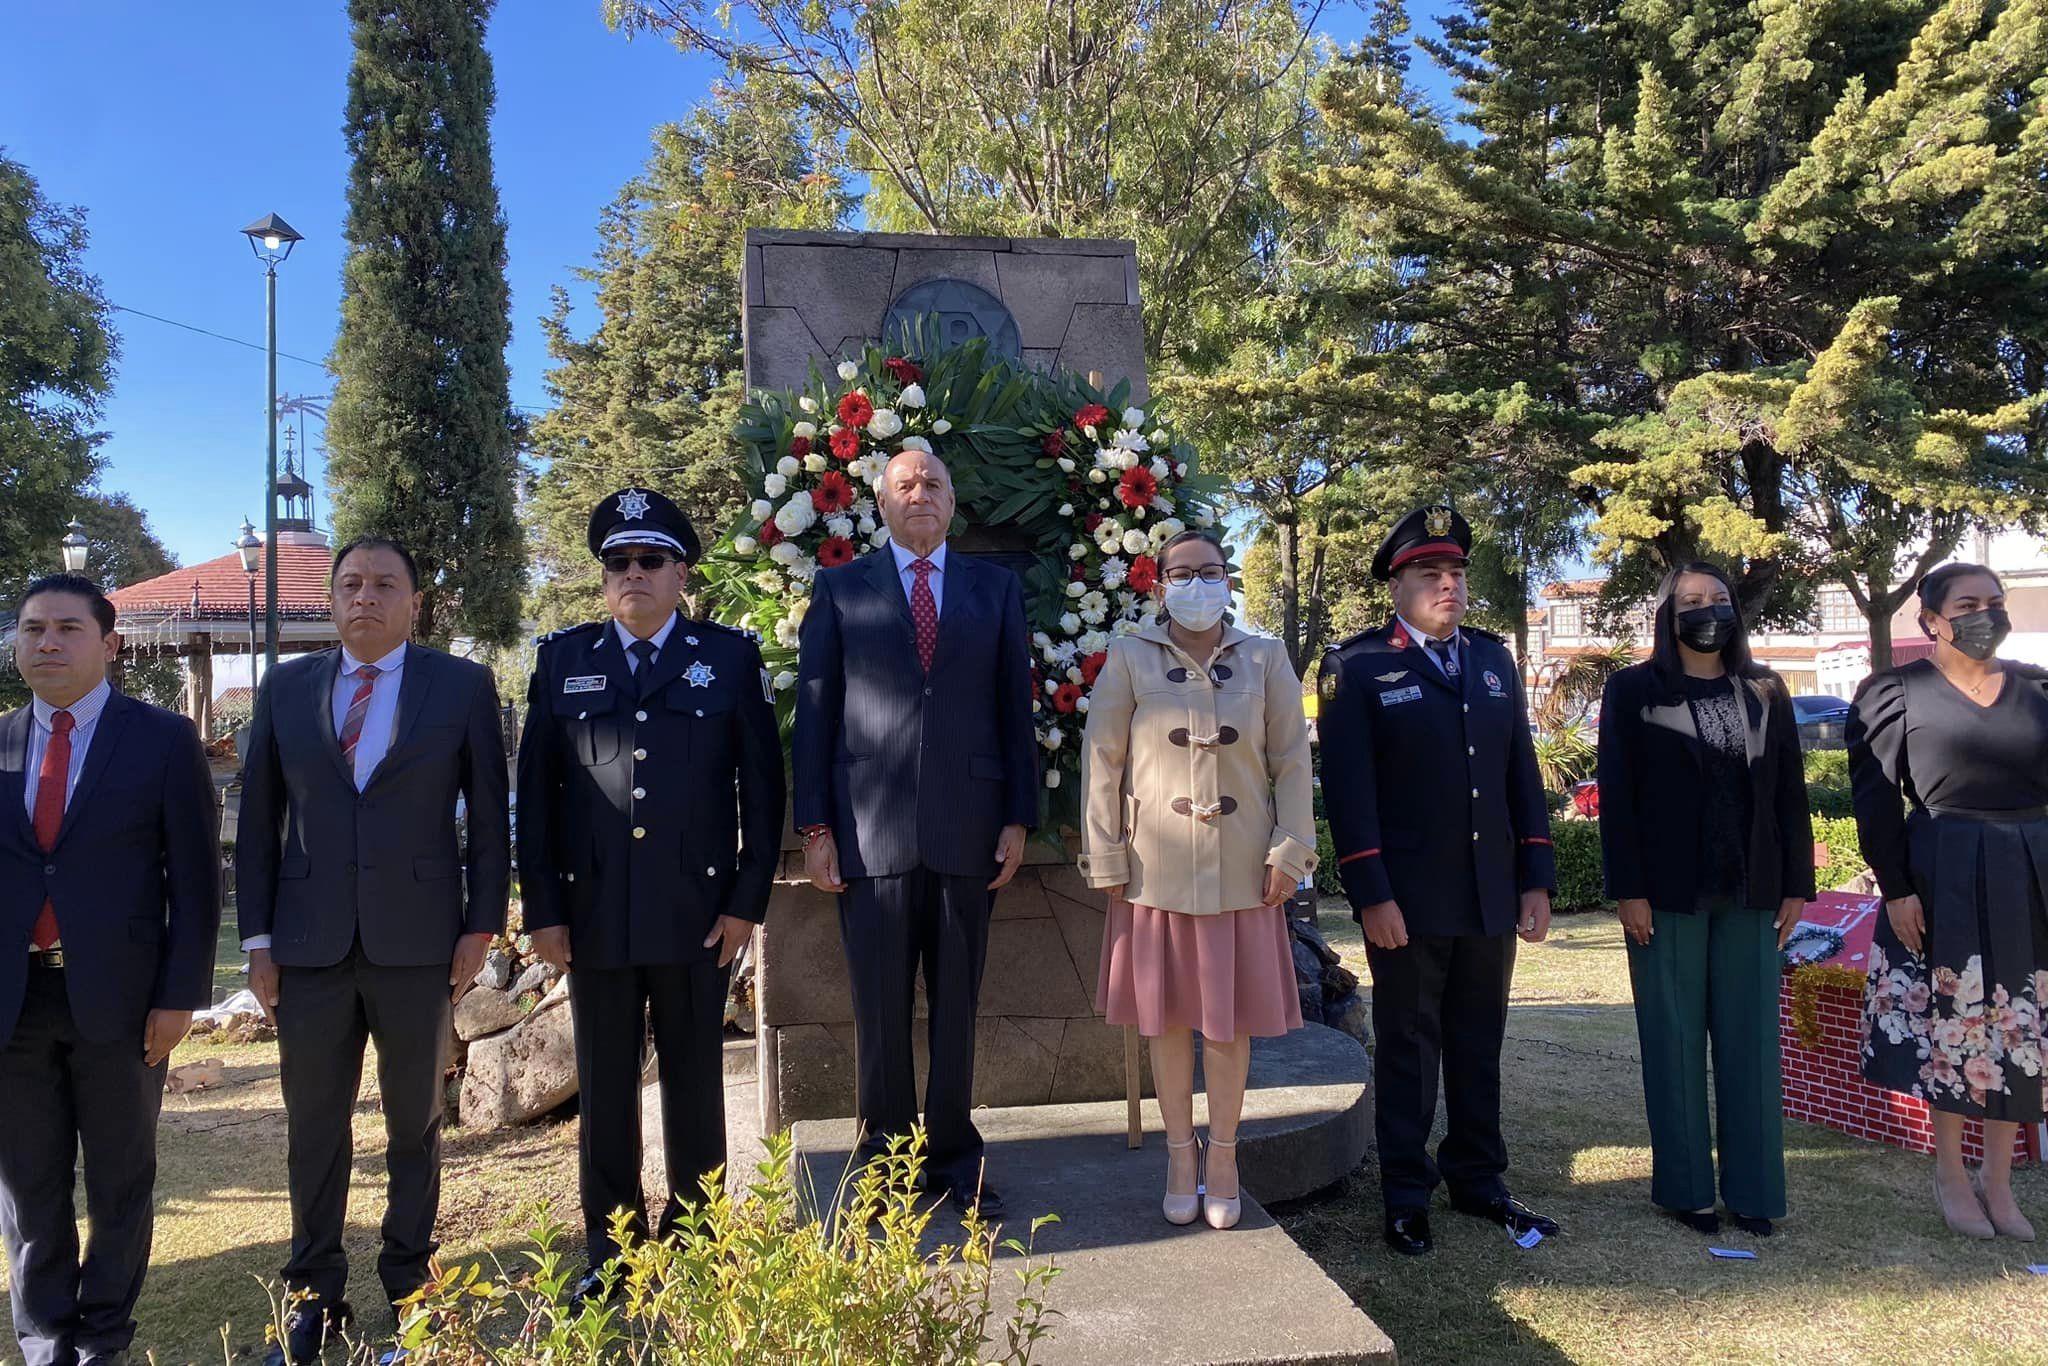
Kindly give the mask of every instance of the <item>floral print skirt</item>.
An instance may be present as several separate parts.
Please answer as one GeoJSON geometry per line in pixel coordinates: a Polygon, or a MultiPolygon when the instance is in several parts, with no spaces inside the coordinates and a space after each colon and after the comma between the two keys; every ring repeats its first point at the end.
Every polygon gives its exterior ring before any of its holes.
{"type": "Polygon", "coordinates": [[[1867,992],[1863,1073],[1874,1085],[1925,1099],[1934,1109],[2000,1121],[2039,1122],[2043,1117],[2043,1008],[2048,1005],[2048,819],[2001,820],[1920,811],[1909,822],[1909,861],[1928,926],[1921,954],[1907,951],[1882,913],[1874,938],[1867,992]]]}

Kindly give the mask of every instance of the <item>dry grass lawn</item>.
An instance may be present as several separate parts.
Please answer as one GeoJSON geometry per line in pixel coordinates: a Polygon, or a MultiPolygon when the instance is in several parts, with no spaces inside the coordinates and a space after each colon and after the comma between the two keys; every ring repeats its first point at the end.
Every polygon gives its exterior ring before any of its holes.
{"type": "MultiPolygon", "coordinates": [[[[1608,916],[1565,919],[1547,945],[1522,950],[1505,1060],[1507,1129],[1516,1192],[1564,1221],[1566,1236],[1524,1252],[1487,1227],[1442,1210],[1435,1255],[1410,1261],[1383,1249],[1373,1158],[1339,1189],[1277,1212],[1293,1235],[1393,1337],[1405,1362],[2048,1361],[2048,1278],[2027,1275],[2028,1261],[2048,1261],[2048,1245],[1972,1244],[1949,1236],[1930,1208],[1927,1160],[1799,1124],[1787,1128],[1793,1214],[1767,1242],[1728,1232],[1719,1243],[1758,1250],[1757,1262],[1714,1261],[1700,1238],[1655,1216],[1648,1202],[1649,1155],[1620,933],[1608,916]]],[[[158,1363],[223,1362],[222,1322],[232,1361],[259,1357],[267,1304],[262,1284],[282,1267],[290,1228],[283,1188],[285,1137],[274,1044],[224,1049],[199,1043],[181,1049],[178,1061],[217,1055],[228,1065],[224,1087],[165,1101],[155,1262],[138,1315],[158,1363]]],[[[566,1214],[575,1200],[575,1126],[561,1123],[490,1135],[449,1132],[441,1232],[446,1256],[520,1246],[513,1221],[522,1202],[546,1194],[566,1214]]],[[[372,1066],[356,1116],[357,1155],[348,1242],[354,1266],[351,1299],[381,1328],[374,1269],[383,1141],[372,1066]]],[[[2048,1228],[2048,1175],[2030,1170],[2020,1177],[2021,1202],[2048,1228]]],[[[1356,930],[1338,913],[1323,922],[1362,973],[1356,930]]]]}

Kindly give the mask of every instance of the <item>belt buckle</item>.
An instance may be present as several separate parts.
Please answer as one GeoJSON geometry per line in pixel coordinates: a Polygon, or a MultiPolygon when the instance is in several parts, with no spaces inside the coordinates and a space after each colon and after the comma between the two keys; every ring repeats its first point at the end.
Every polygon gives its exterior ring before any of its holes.
{"type": "Polygon", "coordinates": [[[31,962],[36,965],[47,968],[62,968],[64,964],[64,951],[59,948],[49,950],[31,950],[30,954],[31,962]]]}

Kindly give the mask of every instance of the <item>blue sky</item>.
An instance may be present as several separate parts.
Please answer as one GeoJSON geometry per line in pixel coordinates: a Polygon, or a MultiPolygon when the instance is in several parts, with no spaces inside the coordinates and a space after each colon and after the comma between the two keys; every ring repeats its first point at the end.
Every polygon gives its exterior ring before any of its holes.
{"type": "MultiPolygon", "coordinates": [[[[47,198],[86,208],[91,239],[87,261],[113,303],[259,345],[264,335],[262,271],[238,228],[275,210],[307,237],[280,270],[279,350],[317,362],[327,355],[338,320],[346,169],[341,127],[350,45],[344,5],[313,0],[263,7],[105,0],[90,7],[18,3],[1,8],[0,146],[37,176],[47,198]]],[[[715,64],[645,37],[629,42],[603,26],[598,0],[501,0],[487,36],[498,87],[493,129],[497,177],[508,228],[513,402],[535,410],[544,405],[545,352],[538,324],[551,289],[591,256],[598,211],[643,164],[654,125],[683,115],[716,76],[715,64]]],[[[245,514],[260,522],[264,452],[264,365],[262,352],[117,311],[122,356],[106,418],[104,488],[130,493],[178,560],[190,564],[227,551],[245,514]]],[[[322,368],[280,358],[279,387],[290,395],[328,392],[322,368]]],[[[1323,25],[1340,42],[1357,34],[1360,19],[1347,8],[1323,25]]],[[[1441,82],[1423,59],[1414,74],[1441,95],[1441,82]]]]}

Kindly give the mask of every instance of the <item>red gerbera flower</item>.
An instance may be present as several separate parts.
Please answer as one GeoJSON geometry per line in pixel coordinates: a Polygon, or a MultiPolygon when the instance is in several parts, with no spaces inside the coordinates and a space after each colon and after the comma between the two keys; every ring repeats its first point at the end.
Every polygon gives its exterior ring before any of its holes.
{"type": "Polygon", "coordinates": [[[856,548],[849,538],[841,536],[828,536],[819,545],[816,556],[819,566],[827,568],[834,567],[848,563],[856,557],[856,548]]]}
{"type": "Polygon", "coordinates": [[[1157,492],[1157,480],[1148,468],[1138,465],[1126,470],[1118,482],[1116,495],[1125,506],[1134,508],[1150,506],[1157,492]]]}
{"type": "Polygon", "coordinates": [[[784,539],[784,534],[771,517],[763,521],[758,534],[758,541],[763,548],[771,547],[780,542],[784,539]]]}
{"type": "Polygon", "coordinates": [[[1158,580],[1158,570],[1156,561],[1149,555],[1140,554],[1133,559],[1127,573],[1127,585],[1131,591],[1142,594],[1150,592],[1156,587],[1158,580]]]}
{"type": "Polygon", "coordinates": [[[1082,686],[1069,682],[1060,685],[1052,696],[1052,703],[1056,711],[1064,714],[1074,712],[1077,704],[1083,694],[1082,686]]]}
{"type": "Polygon", "coordinates": [[[1092,687],[1106,661],[1106,651],[1098,651],[1083,658],[1080,662],[1079,666],[1082,673],[1084,686],[1092,687]]]}
{"type": "Polygon", "coordinates": [[[921,382],[923,375],[922,370],[914,363],[904,357],[890,357],[884,361],[884,368],[901,386],[921,382]]]}
{"type": "Polygon", "coordinates": [[[822,474],[818,486],[810,493],[814,508],[822,515],[830,516],[844,512],[852,507],[856,496],[853,486],[843,473],[835,470],[822,474]]]}
{"type": "Polygon", "coordinates": [[[832,455],[843,461],[851,461],[859,454],[860,444],[859,433],[852,429],[843,427],[832,431],[828,442],[832,455]]]}
{"type": "Polygon", "coordinates": [[[1065,453],[1065,432],[1057,429],[1046,434],[1041,441],[1041,450],[1046,457],[1056,459],[1065,453]]]}
{"type": "Polygon", "coordinates": [[[837,415],[842,423],[854,428],[864,427],[872,417],[874,412],[873,404],[864,393],[857,390],[848,393],[838,402],[837,415]]]}
{"type": "Polygon", "coordinates": [[[1105,425],[1110,420],[1110,411],[1101,404],[1087,404],[1075,414],[1073,424],[1077,429],[1086,429],[1105,425]]]}
{"type": "Polygon", "coordinates": [[[790,442],[789,449],[790,455],[800,460],[807,456],[811,450],[811,442],[809,438],[801,436],[793,436],[790,442]]]}

